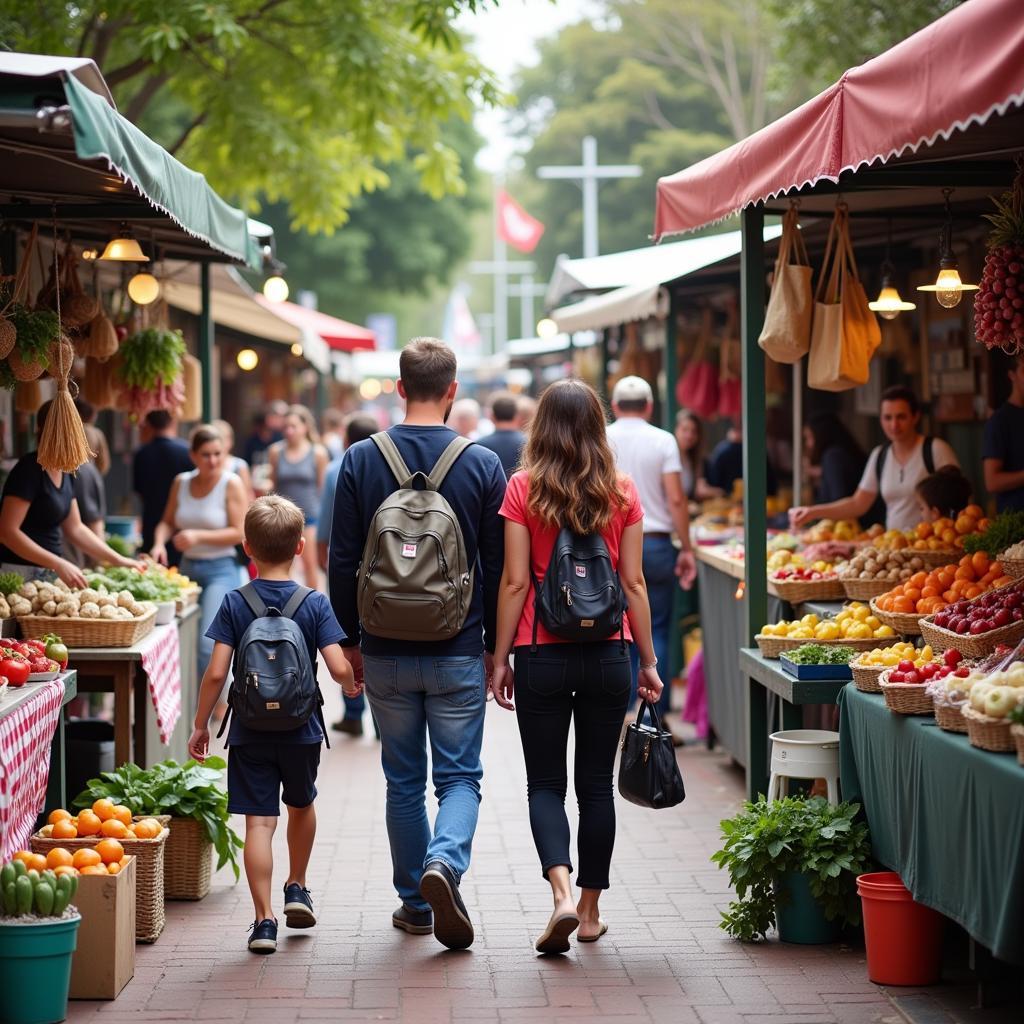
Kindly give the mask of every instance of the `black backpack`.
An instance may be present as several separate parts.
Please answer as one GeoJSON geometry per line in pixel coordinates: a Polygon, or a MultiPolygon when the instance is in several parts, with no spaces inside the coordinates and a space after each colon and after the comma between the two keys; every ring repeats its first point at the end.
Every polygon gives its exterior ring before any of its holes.
{"type": "Polygon", "coordinates": [[[533,576],[535,595],[532,646],[536,648],[538,621],[552,634],[566,640],[581,642],[602,641],[617,632],[624,645],[624,618],[627,602],[604,539],[600,534],[581,535],[564,526],[558,534],[543,581],[533,576]]]}
{"type": "Polygon", "coordinates": [[[314,590],[299,585],[283,609],[266,607],[253,584],[249,583],[238,590],[255,615],[236,648],[233,666],[233,676],[228,695],[229,714],[225,716],[217,737],[223,734],[232,712],[246,728],[258,731],[275,732],[295,729],[305,724],[315,713],[318,717],[326,740],[327,734],[322,711],[323,699],[317,683],[315,664],[311,662],[306,639],[293,616],[314,590]]]}

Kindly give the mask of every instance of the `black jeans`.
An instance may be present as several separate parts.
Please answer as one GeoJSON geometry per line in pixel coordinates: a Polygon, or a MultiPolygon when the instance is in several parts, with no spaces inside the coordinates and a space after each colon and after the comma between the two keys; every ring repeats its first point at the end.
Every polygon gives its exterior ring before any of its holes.
{"type": "Polygon", "coordinates": [[[614,762],[629,698],[631,679],[629,645],[614,641],[601,643],[562,643],[538,645],[533,652],[528,644],[515,649],[515,702],[526,766],[531,827],[545,877],[551,867],[564,865],[571,871],[569,823],[564,809],[567,790],[567,749],[570,721],[575,723],[574,783],[579,809],[579,873],[577,884],[582,888],[603,889],[609,888],[609,869],[615,834],[613,787],[614,762]]]}

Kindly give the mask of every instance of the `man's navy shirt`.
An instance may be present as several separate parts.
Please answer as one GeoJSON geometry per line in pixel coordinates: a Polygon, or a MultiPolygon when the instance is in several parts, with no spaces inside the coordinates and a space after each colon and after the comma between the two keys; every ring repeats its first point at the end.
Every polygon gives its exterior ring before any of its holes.
{"type": "MultiPolygon", "coordinates": [[[[992,416],[985,425],[982,459],[998,459],[1001,463],[1002,472],[1017,472],[1024,469],[1024,409],[1007,400],[992,416]]],[[[995,494],[997,512],[1024,509],[1024,486],[995,494]]]]}
{"type": "MultiPolygon", "coordinates": [[[[346,450],[336,491],[329,560],[330,592],[334,610],[350,646],[361,641],[363,653],[373,656],[475,656],[494,649],[498,591],[503,565],[503,522],[498,515],[507,485],[498,455],[474,443],[460,455],[439,490],[455,512],[463,534],[469,565],[476,565],[471,606],[463,630],[450,640],[431,642],[399,641],[360,632],[357,605],[357,573],[372,518],[380,505],[399,485],[373,440],[368,438],[346,450]]],[[[457,433],[445,426],[398,426],[388,431],[411,472],[428,472],[457,433]]]]}
{"type": "MultiPolygon", "coordinates": [[[[193,468],[188,446],[183,440],[159,435],[137,450],[133,460],[133,488],[141,500],[142,547],[146,552],[153,546],[156,527],[163,517],[171,488],[176,476],[193,468]]],[[[173,545],[168,545],[168,556],[172,553],[173,545]]]]}

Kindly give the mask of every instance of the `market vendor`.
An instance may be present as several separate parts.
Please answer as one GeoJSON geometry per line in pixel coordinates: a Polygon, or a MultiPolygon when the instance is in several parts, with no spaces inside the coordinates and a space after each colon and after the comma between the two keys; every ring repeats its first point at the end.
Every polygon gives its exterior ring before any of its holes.
{"type": "Polygon", "coordinates": [[[984,442],[982,455],[985,487],[989,493],[995,495],[997,511],[1024,510],[1024,354],[1015,355],[1007,372],[1011,388],[1007,401],[997,409],[985,425],[984,442]]]}
{"type": "MultiPolygon", "coordinates": [[[[71,587],[82,588],[88,586],[81,569],[63,556],[62,538],[97,564],[138,567],[138,563],[119,554],[111,548],[82,521],[71,474],[44,469],[39,463],[36,450],[21,457],[6,479],[0,505],[0,571],[15,571],[30,579],[50,570],[71,587]]],[[[41,434],[52,403],[46,401],[37,414],[37,439],[41,434]]]]}
{"type": "Polygon", "coordinates": [[[959,465],[953,449],[942,439],[922,436],[919,431],[920,407],[917,397],[909,388],[897,386],[883,392],[880,405],[880,423],[888,441],[872,449],[858,487],[851,496],[827,503],[791,508],[789,514],[792,528],[800,528],[816,519],[852,519],[866,515],[880,494],[885,507],[885,521],[887,529],[908,530],[921,520],[915,491],[919,482],[942,467],[959,465]]]}

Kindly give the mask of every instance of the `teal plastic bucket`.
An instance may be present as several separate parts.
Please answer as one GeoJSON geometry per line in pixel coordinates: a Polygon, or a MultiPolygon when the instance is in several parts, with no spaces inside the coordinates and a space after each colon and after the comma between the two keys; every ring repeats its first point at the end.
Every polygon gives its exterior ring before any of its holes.
{"type": "Polygon", "coordinates": [[[791,872],[782,876],[773,883],[776,900],[776,918],[780,941],[797,944],[825,944],[839,941],[842,933],[842,924],[838,918],[831,921],[826,919],[822,908],[812,895],[808,879],[803,873],[791,872]]]}
{"type": "Polygon", "coordinates": [[[20,923],[0,922],[0,992],[4,993],[0,1018],[6,1024],[54,1024],[66,1019],[72,959],[81,918],[77,915],[66,919],[20,923]]]}

